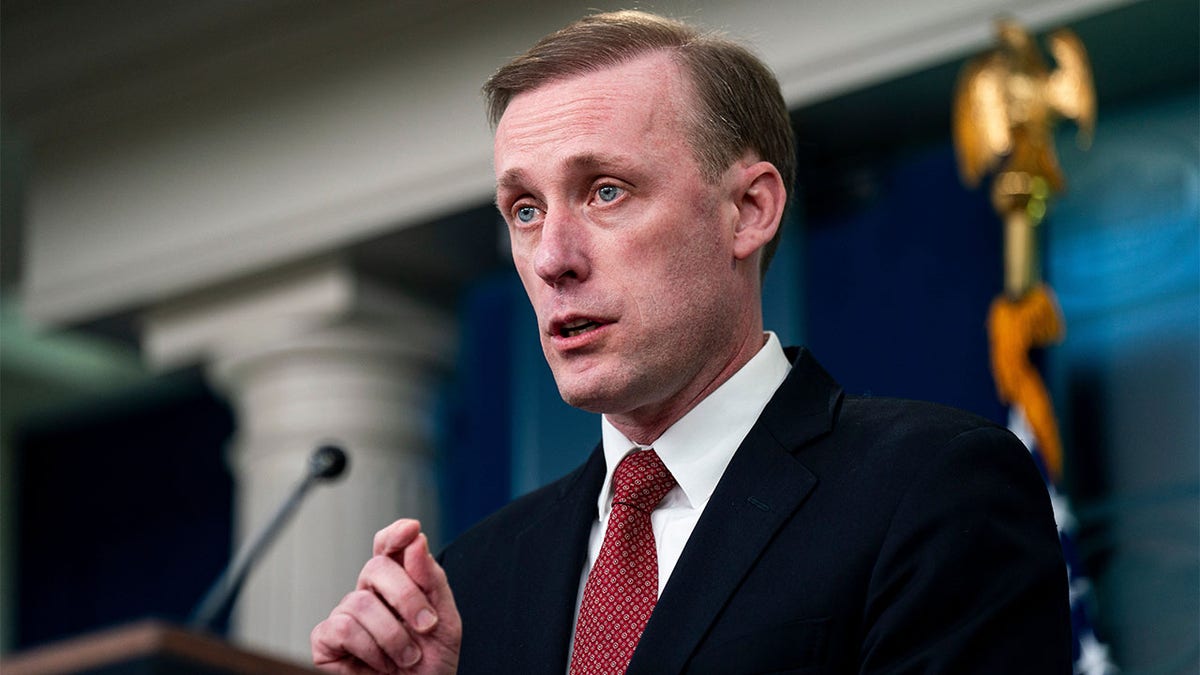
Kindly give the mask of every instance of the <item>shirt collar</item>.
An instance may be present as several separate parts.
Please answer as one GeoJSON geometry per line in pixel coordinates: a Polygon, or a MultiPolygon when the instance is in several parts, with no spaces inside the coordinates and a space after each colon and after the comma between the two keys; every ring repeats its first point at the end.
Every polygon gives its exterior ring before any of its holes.
{"type": "Polygon", "coordinates": [[[641,446],[629,440],[603,416],[601,421],[603,448],[606,464],[606,476],[598,501],[599,514],[604,518],[611,507],[611,479],[617,465],[629,452],[653,447],[675,479],[690,508],[700,508],[706,503],[734,453],[792,367],[776,335],[768,330],[766,343],[750,361],[668,429],[650,446],[641,446]]]}

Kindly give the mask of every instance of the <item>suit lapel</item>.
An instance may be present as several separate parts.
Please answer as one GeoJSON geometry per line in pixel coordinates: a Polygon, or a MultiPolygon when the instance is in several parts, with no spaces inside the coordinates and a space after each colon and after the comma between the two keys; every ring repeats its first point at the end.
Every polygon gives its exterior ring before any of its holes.
{"type": "Polygon", "coordinates": [[[565,479],[558,500],[514,538],[515,562],[509,587],[511,592],[508,605],[513,616],[512,627],[517,631],[512,636],[511,662],[493,666],[511,672],[538,673],[563,673],[567,670],[568,648],[574,626],[575,604],[592,523],[597,516],[596,501],[605,472],[603,453],[598,447],[575,476],[565,479]],[[539,628],[534,631],[527,630],[532,625],[539,628]]]}
{"type": "Polygon", "coordinates": [[[818,480],[793,454],[802,446],[831,430],[842,391],[805,350],[788,354],[795,360],[791,371],[733,457],[692,534],[653,613],[629,667],[628,673],[679,673],[717,616],[780,528],[801,505],[818,480]]]}

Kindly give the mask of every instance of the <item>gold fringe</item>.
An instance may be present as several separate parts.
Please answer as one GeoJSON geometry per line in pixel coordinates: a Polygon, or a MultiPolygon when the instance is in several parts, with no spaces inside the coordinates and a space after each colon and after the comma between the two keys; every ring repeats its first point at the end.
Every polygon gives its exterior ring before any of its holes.
{"type": "Polygon", "coordinates": [[[1040,453],[1052,480],[1058,482],[1062,471],[1062,446],[1052,403],[1041,376],[1029,361],[1028,353],[1032,348],[1045,346],[1063,340],[1065,326],[1052,290],[1040,283],[1017,301],[1003,295],[992,302],[988,318],[992,369],[998,396],[1002,402],[1021,407],[1032,428],[1040,453]]]}

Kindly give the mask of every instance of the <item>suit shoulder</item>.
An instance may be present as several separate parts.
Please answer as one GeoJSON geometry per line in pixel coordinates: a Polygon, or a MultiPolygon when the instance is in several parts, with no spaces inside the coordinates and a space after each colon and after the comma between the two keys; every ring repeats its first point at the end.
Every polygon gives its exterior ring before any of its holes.
{"type": "Polygon", "coordinates": [[[1027,464],[1036,477],[1036,471],[1025,447],[1009,430],[981,416],[947,406],[926,402],[900,399],[847,396],[843,401],[831,434],[809,452],[804,452],[819,473],[836,474],[848,470],[864,475],[876,475],[884,482],[910,480],[930,466],[959,457],[983,470],[998,463],[1027,464]]]}
{"type": "Polygon", "coordinates": [[[844,400],[838,416],[838,426],[843,429],[876,434],[897,440],[918,441],[927,444],[947,443],[965,434],[980,432],[985,436],[994,434],[1016,440],[1006,428],[982,416],[956,408],[929,402],[903,399],[847,396],[844,400]]]}

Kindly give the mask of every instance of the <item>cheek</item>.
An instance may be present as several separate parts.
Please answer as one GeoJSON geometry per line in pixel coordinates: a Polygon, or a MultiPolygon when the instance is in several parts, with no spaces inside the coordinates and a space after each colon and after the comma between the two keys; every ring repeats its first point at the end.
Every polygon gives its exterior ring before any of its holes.
{"type": "Polygon", "coordinates": [[[643,220],[616,230],[628,234],[626,239],[620,240],[619,245],[627,260],[636,261],[642,266],[675,272],[686,272],[690,266],[723,255],[722,250],[730,247],[718,217],[711,205],[706,207],[701,203],[708,195],[696,195],[691,199],[679,199],[662,206],[643,220]]]}
{"type": "Polygon", "coordinates": [[[674,314],[689,314],[693,320],[705,319],[704,314],[720,310],[721,298],[730,295],[730,285],[735,283],[731,240],[710,214],[704,221],[704,214],[696,214],[694,224],[688,233],[672,242],[673,251],[665,257],[666,268],[662,270],[664,302],[672,302],[675,306],[666,309],[674,314]]]}
{"type": "Polygon", "coordinates": [[[636,298],[642,321],[677,326],[681,322],[691,322],[702,318],[701,314],[713,310],[713,297],[721,294],[731,268],[721,238],[714,227],[707,227],[662,234],[621,247],[623,271],[616,282],[627,297],[636,298]]]}
{"type": "Polygon", "coordinates": [[[541,318],[541,304],[538,300],[539,294],[547,290],[547,286],[533,270],[530,262],[517,255],[514,250],[513,261],[519,278],[528,299],[539,319],[541,318]]]}
{"type": "Polygon", "coordinates": [[[524,269],[528,264],[531,258],[532,246],[529,239],[529,235],[521,232],[509,226],[508,233],[508,241],[511,258],[518,271],[524,269]]]}
{"type": "Polygon", "coordinates": [[[731,256],[729,247],[722,236],[715,223],[692,221],[686,229],[678,231],[675,236],[664,237],[656,254],[661,268],[661,275],[674,283],[691,282],[697,279],[717,283],[728,266],[728,260],[731,256]]]}

